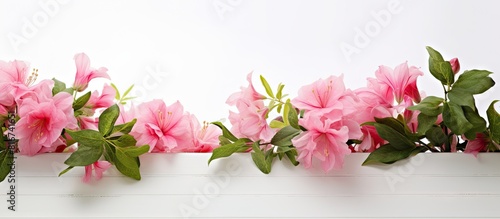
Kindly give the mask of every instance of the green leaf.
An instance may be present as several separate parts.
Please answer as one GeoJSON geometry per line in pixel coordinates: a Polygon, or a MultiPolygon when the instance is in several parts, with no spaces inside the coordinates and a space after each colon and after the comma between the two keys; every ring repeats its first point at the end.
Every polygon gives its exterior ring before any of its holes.
{"type": "Polygon", "coordinates": [[[486,122],[478,113],[478,112],[469,107],[463,106],[465,107],[462,107],[465,116],[468,121],[472,124],[472,128],[465,132],[464,135],[465,135],[467,139],[472,140],[476,138],[476,134],[479,133],[484,132],[486,129],[486,122]]]}
{"type": "Polygon", "coordinates": [[[54,87],[52,89],[52,95],[54,96],[58,93],[63,91],[66,90],[66,85],[65,83],[54,78],[52,79],[54,82],[54,87]]]}
{"type": "Polygon", "coordinates": [[[261,172],[265,173],[263,174],[268,174],[270,173],[272,164],[273,156],[266,156],[263,151],[259,148],[259,142],[254,142],[252,146],[253,150],[252,154],[251,152],[252,159],[261,172]]]}
{"type": "Polygon", "coordinates": [[[397,161],[408,158],[408,157],[413,156],[421,152],[426,150],[425,147],[418,147],[408,148],[403,150],[399,150],[395,148],[389,144],[387,144],[380,147],[371,153],[363,163],[362,166],[380,163],[389,164],[391,164],[397,161]]]}
{"type": "Polygon", "coordinates": [[[380,137],[388,141],[392,146],[398,150],[404,150],[409,148],[413,148],[415,147],[415,143],[409,140],[407,136],[387,125],[379,123],[377,123],[374,125],[380,137]]]}
{"type": "Polygon", "coordinates": [[[463,106],[467,106],[471,108],[475,108],[475,101],[473,95],[467,91],[462,89],[463,88],[458,88],[454,86],[453,89],[448,92],[448,96],[450,100],[450,102],[452,102],[458,105],[463,106]]]}
{"type": "Polygon", "coordinates": [[[281,99],[283,96],[282,92],[285,85],[284,85],[280,83],[278,86],[276,97],[278,100],[282,100],[281,99]]]}
{"type": "Polygon", "coordinates": [[[271,140],[271,144],[273,145],[280,146],[291,146],[292,144],[291,140],[301,132],[300,130],[296,129],[291,126],[287,126],[283,128],[276,133],[271,140]]]}
{"type": "Polygon", "coordinates": [[[453,84],[454,80],[454,75],[452,70],[451,65],[448,61],[444,61],[443,57],[442,56],[439,52],[428,46],[426,48],[429,54],[429,70],[433,76],[437,79],[444,85],[449,85],[453,84]]]}
{"type": "Polygon", "coordinates": [[[297,153],[296,149],[293,150],[285,152],[285,154],[293,165],[295,166],[299,165],[299,163],[296,159],[297,153]]]}
{"type": "Polygon", "coordinates": [[[435,126],[430,127],[425,133],[426,137],[430,142],[432,145],[436,146],[440,146],[444,144],[448,139],[448,138],[444,133],[441,127],[435,126]]]}
{"type": "Polygon", "coordinates": [[[220,146],[224,146],[225,145],[233,143],[228,139],[225,137],[221,135],[219,136],[218,137],[220,146]]]}
{"type": "Polygon", "coordinates": [[[443,121],[446,126],[452,130],[455,134],[459,135],[463,134],[472,128],[473,128],[473,125],[467,120],[461,107],[458,105],[452,102],[447,102],[449,103],[444,103],[443,108],[443,121]]]}
{"type": "Polygon", "coordinates": [[[72,169],[74,168],[74,166],[70,166],[68,167],[59,173],[58,177],[59,177],[66,173],[72,169]]]}
{"type": "Polygon", "coordinates": [[[233,143],[224,145],[214,149],[212,153],[212,155],[208,161],[208,165],[213,160],[229,156],[236,152],[239,152],[244,151],[250,147],[245,144],[249,141],[248,140],[242,139],[238,139],[233,143]]]}
{"type": "Polygon", "coordinates": [[[107,141],[104,145],[105,150],[104,153],[104,158],[109,162],[114,165],[115,163],[116,157],[115,152],[116,154],[116,150],[115,147],[108,142],[107,141]]]}
{"type": "Polygon", "coordinates": [[[271,88],[269,84],[265,78],[261,75],[260,74],[260,79],[262,83],[262,84],[264,87],[267,94],[272,98],[274,98],[275,97],[271,88]]]}
{"type": "Polygon", "coordinates": [[[493,73],[485,70],[469,70],[460,75],[458,79],[453,86],[453,90],[458,88],[463,90],[471,94],[479,94],[484,92],[496,84],[491,77],[488,76],[493,73]]]}
{"type": "Polygon", "coordinates": [[[142,145],[144,146],[136,147],[138,146],[133,146],[117,148],[117,150],[119,150],[123,152],[128,156],[133,157],[137,157],[148,152],[150,147],[148,146],[150,145],[142,145]]]}
{"type": "Polygon", "coordinates": [[[135,146],[137,142],[135,138],[131,135],[129,134],[125,134],[120,136],[119,135],[118,139],[114,140],[110,140],[115,146],[120,147],[124,147],[135,146]]]}
{"type": "MultiPolygon", "coordinates": [[[[11,151],[10,149],[5,149],[1,151],[0,152],[0,182],[2,182],[7,176],[10,173],[11,169],[11,165],[8,165],[13,163],[14,155],[11,151]]],[[[0,141],[1,144],[4,145],[3,136],[0,141]]]]}
{"type": "Polygon", "coordinates": [[[441,102],[442,104],[444,100],[445,99],[433,96],[429,96],[425,98],[417,105],[413,105],[415,106],[408,107],[408,109],[413,110],[418,110],[422,113],[429,116],[436,116],[442,113],[442,109],[440,106],[441,102]]]}
{"type": "Polygon", "coordinates": [[[125,100],[125,96],[126,98],[127,96],[133,88],[134,86],[134,84],[132,84],[123,94],[123,99],[121,100],[125,100]]]}
{"type": "Polygon", "coordinates": [[[289,107],[286,107],[290,109],[288,113],[288,117],[289,125],[296,129],[300,129],[298,117],[297,111],[296,110],[288,100],[286,104],[289,107]]]}
{"type": "Polygon", "coordinates": [[[387,117],[385,118],[375,118],[376,123],[374,125],[377,123],[382,124],[388,126],[398,132],[402,134],[405,134],[405,125],[399,120],[392,117],[387,117]]]}
{"type": "Polygon", "coordinates": [[[424,134],[435,124],[437,120],[437,116],[429,116],[425,114],[421,113],[420,113],[417,118],[418,122],[418,133],[423,135],[424,134]]]}
{"type": "Polygon", "coordinates": [[[66,134],[67,133],[77,142],[81,144],[88,145],[103,145],[105,142],[105,140],[100,132],[94,130],[86,129],[88,130],[84,130],[76,131],[66,130],[66,134]]]}
{"type": "Polygon", "coordinates": [[[280,129],[288,125],[286,125],[286,124],[280,121],[276,120],[272,120],[269,125],[272,128],[276,128],[280,129]]]}
{"type": "Polygon", "coordinates": [[[116,100],[120,100],[121,98],[120,92],[119,91],[115,84],[111,83],[112,88],[115,90],[115,98],[116,100]]]}
{"type": "Polygon", "coordinates": [[[124,175],[134,179],[139,180],[141,179],[141,177],[139,169],[139,165],[137,161],[137,157],[127,155],[124,151],[120,150],[116,150],[116,156],[115,165],[120,172],[124,175]]]}
{"type": "Polygon", "coordinates": [[[91,92],[90,91],[88,92],[74,101],[73,106],[74,111],[76,111],[80,109],[85,106],[86,102],[87,103],[91,96],[91,92]]]}
{"type": "Polygon", "coordinates": [[[131,133],[130,132],[134,126],[137,120],[135,117],[132,121],[118,125],[114,126],[113,131],[111,133],[113,134],[119,132],[125,134],[131,133]]]}
{"type": "Polygon", "coordinates": [[[210,124],[213,124],[217,126],[222,130],[223,134],[223,136],[232,141],[233,141],[233,142],[238,140],[239,139],[235,137],[221,122],[213,122],[210,124]]]}
{"type": "Polygon", "coordinates": [[[487,110],[487,115],[489,124],[490,136],[492,140],[498,144],[500,144],[500,114],[496,111],[494,105],[499,101],[497,100],[496,100],[492,102],[487,110]]]}
{"type": "Polygon", "coordinates": [[[99,144],[96,144],[88,145],[80,143],[77,150],[70,155],[70,156],[64,163],[70,166],[86,166],[91,164],[98,160],[102,155],[104,151],[104,147],[103,143],[99,144]]]}
{"type": "Polygon", "coordinates": [[[117,119],[119,117],[120,111],[120,110],[117,104],[115,104],[105,109],[99,117],[98,129],[101,134],[105,137],[109,136],[111,134],[117,119]]]}

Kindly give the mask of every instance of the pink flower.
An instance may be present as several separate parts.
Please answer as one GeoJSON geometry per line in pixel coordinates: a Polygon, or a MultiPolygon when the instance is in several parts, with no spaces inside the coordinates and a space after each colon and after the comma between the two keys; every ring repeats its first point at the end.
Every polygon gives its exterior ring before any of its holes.
{"type": "Polygon", "coordinates": [[[8,62],[0,61],[0,82],[13,82],[26,84],[27,82],[29,68],[27,64],[26,63],[22,61],[14,60],[15,61],[8,62]]]}
{"type": "Polygon", "coordinates": [[[386,84],[391,87],[393,93],[396,99],[397,103],[401,103],[404,99],[404,96],[407,95],[411,97],[415,102],[420,102],[420,94],[416,85],[417,77],[423,74],[419,69],[413,66],[409,68],[406,62],[399,65],[393,70],[392,68],[385,66],[380,66],[378,70],[375,72],[377,79],[381,82],[386,84]]]}
{"type": "Polygon", "coordinates": [[[77,70],[73,87],[75,90],[80,92],[84,90],[88,87],[88,84],[92,79],[100,77],[110,79],[109,75],[107,73],[107,68],[102,67],[98,69],[91,68],[90,66],[90,62],[89,58],[86,54],[82,53],[78,53],[80,54],[76,54],[74,58],[77,70]]]}
{"type": "Polygon", "coordinates": [[[486,151],[488,145],[490,141],[484,133],[477,133],[476,136],[477,137],[473,140],[469,140],[467,144],[464,152],[472,154],[477,157],[478,152],[482,152],[486,151]]]}
{"type": "Polygon", "coordinates": [[[126,123],[132,121],[135,117],[136,119],[136,108],[132,102],[129,109],[127,111],[124,106],[120,104],[118,104],[118,105],[120,109],[120,113],[115,124],[117,125],[126,123]]]}
{"type": "MultiPolygon", "coordinates": [[[[318,111],[324,113],[328,113],[334,110],[341,110],[348,109],[343,105],[345,104],[349,105],[351,103],[345,103],[348,99],[343,98],[347,93],[351,93],[350,91],[345,89],[345,86],[343,82],[343,76],[337,77],[331,76],[326,79],[322,79],[318,80],[312,84],[301,87],[298,93],[298,97],[294,98],[291,102],[295,107],[309,111],[318,111]]],[[[344,112],[344,114],[348,114],[348,112],[344,112]]]]}
{"type": "Polygon", "coordinates": [[[114,88],[107,84],[105,84],[102,91],[102,92],[101,96],[98,91],[93,91],[89,100],[85,105],[85,107],[90,108],[94,110],[100,108],[107,108],[114,104],[114,99],[116,94],[116,90],[114,88]]]}
{"type": "Polygon", "coordinates": [[[362,126],[361,129],[363,134],[362,141],[361,143],[355,146],[355,151],[360,152],[371,152],[378,148],[382,145],[385,144],[385,140],[381,138],[375,128],[376,127],[370,126],[362,126]]]}
{"type": "Polygon", "coordinates": [[[98,130],[98,119],[93,117],[78,116],[77,119],[79,126],[81,130],[89,129],[94,130],[98,130]]]}
{"type": "Polygon", "coordinates": [[[217,127],[206,122],[203,123],[203,127],[194,115],[190,114],[186,117],[189,119],[189,132],[186,134],[190,136],[185,143],[181,146],[180,151],[185,152],[210,152],[219,145],[219,137],[223,132],[217,127]]]}
{"type": "Polygon", "coordinates": [[[304,118],[299,121],[300,125],[307,129],[292,140],[292,142],[296,147],[299,154],[297,159],[307,168],[311,168],[313,157],[321,161],[323,170],[326,172],[332,169],[341,169],[345,155],[350,154],[351,151],[346,143],[349,138],[349,127],[342,125],[341,121],[337,121],[322,117],[317,114],[307,114],[304,118]]]}
{"type": "Polygon", "coordinates": [[[85,166],[85,174],[83,177],[83,182],[88,183],[90,182],[93,175],[93,169],[95,173],[95,178],[96,180],[100,180],[102,178],[103,172],[107,170],[111,165],[108,161],[97,161],[92,164],[85,166]]]}
{"type": "Polygon", "coordinates": [[[250,139],[254,141],[261,140],[266,141],[270,141],[272,137],[276,131],[269,126],[266,120],[266,115],[268,111],[268,108],[264,106],[263,101],[252,101],[242,99],[235,104],[239,112],[237,113],[230,111],[229,120],[232,125],[231,132],[239,137],[245,137],[250,139]]]}
{"type": "Polygon", "coordinates": [[[52,147],[53,143],[58,139],[62,131],[65,127],[74,128],[76,127],[76,119],[74,118],[72,106],[73,100],[72,95],[63,92],[56,95],[48,101],[38,102],[32,99],[25,99],[19,107],[19,113],[20,119],[16,125],[15,134],[19,141],[19,147],[21,154],[32,156],[42,151],[42,147],[52,147]]]}
{"type": "Polygon", "coordinates": [[[162,100],[154,100],[152,101],[140,104],[137,109],[141,111],[137,118],[137,122],[132,130],[131,134],[137,139],[137,145],[150,145],[150,152],[162,152],[171,151],[187,138],[186,134],[189,130],[189,125],[184,115],[183,106],[178,101],[167,107],[162,100]]]}
{"type": "Polygon", "coordinates": [[[453,73],[456,74],[460,71],[460,64],[458,58],[454,58],[449,61],[451,65],[453,73]]]}
{"type": "Polygon", "coordinates": [[[252,81],[252,76],[253,72],[250,72],[247,76],[247,80],[249,84],[249,86],[245,88],[241,86],[241,91],[239,92],[234,93],[227,99],[226,103],[231,106],[235,106],[238,101],[243,99],[244,100],[254,101],[263,99],[267,98],[265,96],[257,92],[254,87],[252,81]]]}

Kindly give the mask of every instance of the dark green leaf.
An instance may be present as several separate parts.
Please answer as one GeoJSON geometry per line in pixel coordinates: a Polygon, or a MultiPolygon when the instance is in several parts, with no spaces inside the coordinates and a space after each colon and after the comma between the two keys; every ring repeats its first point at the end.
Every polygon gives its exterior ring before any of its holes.
{"type": "Polygon", "coordinates": [[[448,139],[448,138],[444,133],[441,127],[435,126],[433,126],[425,132],[426,137],[430,142],[432,145],[436,146],[440,146],[444,144],[448,139]]]}
{"type": "Polygon", "coordinates": [[[293,165],[296,166],[300,163],[296,160],[297,153],[296,149],[293,150],[285,152],[285,154],[293,165]]]}
{"type": "Polygon", "coordinates": [[[134,179],[139,180],[141,179],[138,162],[136,161],[137,157],[127,155],[124,151],[120,150],[116,150],[116,156],[115,165],[120,172],[124,175],[134,179]]]}
{"type": "Polygon", "coordinates": [[[385,118],[375,118],[376,123],[382,124],[388,126],[398,132],[402,134],[405,134],[405,125],[399,120],[392,117],[387,117],[385,118]]]}
{"type": "Polygon", "coordinates": [[[465,90],[461,89],[454,86],[452,90],[448,92],[448,96],[450,100],[450,102],[452,102],[458,105],[463,106],[467,106],[471,108],[475,108],[475,101],[473,95],[465,90]]]}
{"type": "MultiPolygon", "coordinates": [[[[7,176],[10,173],[11,169],[11,165],[8,165],[13,163],[14,155],[11,151],[10,149],[5,149],[1,151],[0,152],[0,182],[2,182],[7,176]]],[[[2,139],[1,142],[3,146],[4,142],[3,144],[3,138],[0,139],[2,139]]]]}
{"type": "Polygon", "coordinates": [[[214,122],[210,123],[213,124],[217,126],[222,130],[223,134],[223,136],[230,140],[234,142],[238,140],[239,139],[235,137],[221,122],[214,122]]]}
{"type": "Polygon", "coordinates": [[[466,118],[462,109],[459,105],[455,104],[452,102],[447,102],[449,103],[444,103],[443,108],[443,121],[446,126],[452,130],[455,134],[459,135],[463,134],[472,128],[473,126],[466,118]]]}
{"type": "Polygon", "coordinates": [[[465,116],[468,121],[472,124],[472,128],[465,132],[464,135],[465,135],[467,139],[472,140],[476,138],[476,134],[479,133],[484,132],[486,129],[486,121],[479,115],[477,111],[475,111],[471,108],[465,106],[463,107],[462,107],[465,116]]]}
{"type": "Polygon", "coordinates": [[[429,70],[433,76],[437,79],[444,85],[449,85],[453,84],[454,79],[454,75],[452,70],[451,65],[448,61],[444,61],[444,60],[441,54],[437,51],[430,47],[426,47],[430,57],[429,58],[429,70]]]}
{"type": "Polygon", "coordinates": [[[118,125],[114,126],[112,133],[112,134],[115,133],[119,132],[125,134],[131,133],[130,132],[134,126],[137,120],[137,119],[134,118],[132,121],[118,125]]]}
{"type": "Polygon", "coordinates": [[[441,102],[442,104],[444,100],[445,99],[433,96],[429,96],[425,98],[417,105],[413,105],[415,106],[408,107],[408,109],[413,110],[418,110],[422,113],[429,116],[436,116],[442,113],[442,109],[440,106],[441,102]]]}
{"type": "Polygon", "coordinates": [[[253,150],[252,154],[251,152],[252,159],[261,172],[262,172],[265,174],[269,174],[271,170],[272,162],[272,155],[266,157],[266,156],[263,151],[259,148],[259,142],[254,142],[252,146],[253,150]]]}
{"type": "Polygon", "coordinates": [[[209,165],[212,160],[218,159],[223,157],[227,157],[231,155],[236,152],[243,151],[244,151],[250,147],[245,144],[249,141],[243,139],[239,139],[234,142],[234,143],[223,145],[219,147],[214,149],[210,158],[208,162],[209,165]]]}
{"type": "Polygon", "coordinates": [[[458,79],[454,85],[453,84],[453,89],[461,89],[471,94],[479,94],[484,92],[493,86],[495,83],[491,77],[488,76],[493,73],[485,70],[469,70],[460,75],[458,79]]]}
{"type": "Polygon", "coordinates": [[[110,144],[111,143],[106,142],[104,145],[105,150],[104,153],[104,158],[109,162],[114,165],[116,158],[116,154],[115,156],[116,151],[115,147],[110,144]]]}
{"type": "Polygon", "coordinates": [[[368,165],[380,163],[389,164],[391,164],[397,161],[408,158],[408,157],[413,156],[421,152],[426,150],[425,147],[418,147],[408,148],[404,150],[399,150],[393,147],[389,144],[387,144],[380,147],[371,153],[363,163],[362,165],[368,165]]]}
{"type": "Polygon", "coordinates": [[[137,157],[143,154],[148,152],[149,150],[149,145],[144,145],[139,147],[135,146],[126,147],[117,149],[122,151],[128,156],[133,157],[137,157]]]}
{"type": "Polygon", "coordinates": [[[272,90],[269,84],[265,78],[261,75],[260,74],[260,79],[262,83],[262,84],[264,87],[267,94],[272,98],[274,98],[274,95],[272,90]]]}
{"type": "Polygon", "coordinates": [[[59,173],[58,177],[59,177],[66,173],[72,169],[74,168],[74,166],[70,166],[68,167],[59,173]]]}
{"type": "Polygon", "coordinates": [[[85,106],[86,102],[87,103],[91,96],[91,92],[90,91],[88,92],[74,101],[73,103],[73,107],[74,111],[76,111],[80,109],[85,106]]]}
{"type": "Polygon", "coordinates": [[[74,131],[70,130],[66,130],[66,134],[67,133],[77,142],[81,144],[88,145],[103,145],[105,142],[105,140],[100,132],[93,130],[88,129],[86,130],[74,131]]]}
{"type": "Polygon", "coordinates": [[[129,134],[126,134],[119,136],[118,139],[114,140],[110,140],[115,146],[120,147],[124,147],[135,146],[137,142],[133,136],[129,134]]]}
{"type": "Polygon", "coordinates": [[[487,110],[487,115],[489,124],[490,136],[492,140],[498,144],[500,144],[500,115],[495,109],[495,104],[499,101],[497,100],[496,100],[492,102],[487,110]]]}
{"type": "Polygon", "coordinates": [[[398,150],[405,150],[409,148],[413,148],[415,147],[415,143],[409,140],[407,136],[401,133],[389,126],[384,124],[378,123],[374,125],[380,137],[388,141],[392,146],[398,150]]]}
{"type": "Polygon", "coordinates": [[[119,116],[120,112],[120,110],[117,104],[115,104],[105,109],[99,117],[98,129],[101,134],[105,137],[109,136],[111,134],[114,127],[116,121],[119,116]]]}
{"type": "Polygon", "coordinates": [[[271,144],[273,145],[280,146],[291,146],[292,144],[291,140],[301,132],[300,130],[296,129],[291,126],[287,126],[283,128],[276,133],[271,140],[271,144]]]}
{"type": "Polygon", "coordinates": [[[228,139],[225,137],[221,135],[219,136],[218,137],[219,141],[219,145],[222,146],[233,143],[228,139]]]}
{"type": "Polygon", "coordinates": [[[52,79],[54,82],[54,87],[52,89],[52,95],[54,96],[58,93],[63,91],[66,90],[66,85],[65,83],[54,78],[52,79]]]}
{"type": "Polygon", "coordinates": [[[418,133],[423,135],[424,134],[435,124],[437,120],[437,116],[429,116],[422,113],[420,113],[417,118],[418,120],[418,133]]]}
{"type": "Polygon", "coordinates": [[[70,155],[70,156],[64,163],[70,166],[86,166],[91,164],[98,160],[102,155],[104,151],[104,143],[98,144],[87,145],[83,144],[80,143],[77,150],[70,155]]]}
{"type": "Polygon", "coordinates": [[[289,106],[286,107],[290,109],[288,113],[288,117],[289,125],[298,130],[300,129],[298,121],[298,115],[296,110],[292,105],[292,104],[288,102],[285,104],[289,106]]]}

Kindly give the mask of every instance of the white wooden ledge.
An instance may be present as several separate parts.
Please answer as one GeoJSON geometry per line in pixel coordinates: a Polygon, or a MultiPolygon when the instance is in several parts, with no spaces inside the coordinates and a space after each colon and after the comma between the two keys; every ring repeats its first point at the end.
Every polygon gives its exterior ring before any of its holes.
{"type": "Polygon", "coordinates": [[[250,154],[237,154],[232,157],[213,161],[209,167],[207,161],[211,154],[182,153],[178,154],[147,154],[141,158],[142,181],[137,181],[124,177],[113,167],[108,170],[102,180],[88,184],[81,183],[84,168],[76,168],[62,177],[57,177],[58,173],[66,167],[63,163],[69,154],[45,154],[32,157],[18,156],[16,174],[16,212],[8,211],[9,185],[7,181],[0,183],[0,216],[17,217],[83,217],[104,218],[108,217],[123,218],[308,218],[420,218],[426,217],[441,218],[496,218],[500,216],[500,154],[480,154],[477,158],[468,154],[420,154],[408,161],[403,161],[391,166],[360,166],[368,154],[352,154],[347,157],[343,169],[325,174],[320,170],[307,170],[300,166],[295,168],[286,162],[276,162],[270,174],[265,176],[253,165],[250,154]]]}

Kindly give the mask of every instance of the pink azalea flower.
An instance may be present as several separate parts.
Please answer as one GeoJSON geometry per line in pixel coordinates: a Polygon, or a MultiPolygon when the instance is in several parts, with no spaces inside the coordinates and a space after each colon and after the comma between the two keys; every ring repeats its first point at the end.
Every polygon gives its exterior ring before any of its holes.
{"type": "Polygon", "coordinates": [[[360,152],[371,152],[378,148],[382,145],[385,144],[385,140],[384,140],[379,136],[377,131],[376,131],[375,127],[371,126],[362,126],[361,129],[363,134],[362,141],[361,143],[355,146],[355,151],[360,152]]]}
{"type": "Polygon", "coordinates": [[[0,61],[0,82],[14,82],[21,83],[25,84],[27,81],[29,69],[28,64],[22,61],[14,60],[15,61],[8,62],[0,61]]]}
{"type": "Polygon", "coordinates": [[[108,161],[97,161],[92,164],[85,166],[85,174],[83,177],[83,182],[88,183],[90,182],[93,175],[93,170],[95,173],[95,178],[96,180],[100,180],[102,178],[103,172],[107,170],[111,165],[108,161]]]}
{"type": "Polygon", "coordinates": [[[485,134],[481,133],[477,133],[476,136],[477,137],[473,140],[469,140],[467,144],[464,152],[472,154],[477,157],[477,154],[480,152],[485,152],[490,141],[485,134]]]}
{"type": "Polygon", "coordinates": [[[236,106],[239,112],[237,113],[230,111],[229,120],[232,125],[231,132],[237,136],[241,137],[245,137],[255,141],[260,140],[266,141],[270,141],[272,137],[276,131],[268,125],[265,117],[268,111],[268,108],[264,106],[263,101],[253,101],[253,102],[246,100],[242,99],[237,102],[236,106]]]}
{"type": "Polygon", "coordinates": [[[415,102],[420,102],[420,94],[416,85],[417,77],[423,74],[419,69],[413,66],[409,67],[406,62],[399,65],[393,70],[392,68],[385,66],[380,66],[378,70],[374,73],[379,81],[386,84],[391,87],[392,90],[396,99],[397,103],[401,103],[404,99],[404,95],[409,95],[415,102]]]}
{"type": "Polygon", "coordinates": [[[98,91],[93,91],[89,100],[85,105],[85,107],[90,108],[94,110],[100,108],[107,108],[114,104],[114,99],[116,94],[116,90],[114,88],[107,84],[106,83],[103,87],[102,94],[100,95],[98,91]]]}
{"type": "Polygon", "coordinates": [[[189,119],[189,133],[186,133],[190,136],[185,143],[184,142],[179,150],[182,152],[211,152],[215,147],[219,146],[219,141],[218,137],[222,134],[222,131],[217,127],[208,123],[204,122],[202,127],[198,120],[193,114],[189,114],[186,119],[189,119]]]}
{"type": "Polygon", "coordinates": [[[456,74],[460,71],[460,64],[458,58],[454,58],[449,61],[451,65],[453,73],[456,74]]]}
{"type": "Polygon", "coordinates": [[[120,109],[120,113],[115,124],[117,125],[126,123],[132,121],[135,117],[136,119],[136,108],[132,102],[129,109],[127,111],[124,106],[120,104],[118,105],[120,109]]]}
{"type": "Polygon", "coordinates": [[[75,90],[80,92],[84,90],[88,87],[88,84],[92,79],[100,77],[110,79],[109,75],[107,73],[107,68],[102,67],[98,69],[91,68],[90,66],[90,62],[89,58],[86,54],[82,53],[78,53],[80,54],[76,54],[74,58],[77,70],[73,87],[75,90]]]}
{"type": "Polygon", "coordinates": [[[297,159],[307,168],[311,168],[313,157],[321,161],[323,170],[326,172],[332,169],[341,169],[345,155],[350,154],[351,151],[346,143],[349,138],[349,130],[348,126],[343,126],[340,121],[336,121],[320,116],[317,114],[307,114],[304,118],[299,121],[300,125],[307,129],[292,140],[292,142],[296,147],[299,154],[297,159]]]}
{"type": "MultiPolygon", "coordinates": [[[[343,110],[345,109],[344,105],[344,101],[350,100],[343,98],[346,94],[351,92],[346,90],[343,81],[343,76],[338,77],[331,76],[326,79],[322,79],[318,80],[312,84],[301,87],[298,93],[298,97],[294,98],[291,102],[295,107],[309,111],[317,111],[325,113],[338,109],[343,110]]],[[[351,103],[347,103],[348,106],[351,103]]],[[[344,114],[348,114],[345,111],[344,114]]]]}
{"type": "Polygon", "coordinates": [[[137,121],[131,133],[137,139],[137,145],[150,145],[150,152],[169,152],[176,148],[182,142],[187,138],[186,134],[189,129],[189,125],[184,115],[183,106],[178,101],[167,107],[162,100],[155,100],[140,104],[138,108],[142,113],[138,115],[137,121]]]}
{"type": "Polygon", "coordinates": [[[227,99],[226,103],[231,106],[235,106],[238,101],[243,99],[244,100],[254,101],[263,99],[267,98],[265,96],[257,92],[254,87],[252,81],[252,76],[253,72],[250,72],[247,76],[247,80],[249,84],[249,86],[245,88],[246,87],[241,87],[241,91],[233,94],[227,99]]]}
{"type": "Polygon", "coordinates": [[[78,116],[76,119],[77,119],[80,129],[83,130],[87,129],[94,130],[98,130],[98,119],[93,117],[78,116]]]}
{"type": "Polygon", "coordinates": [[[32,99],[25,99],[19,107],[19,112],[20,120],[16,123],[16,128],[14,132],[19,141],[18,143],[21,154],[32,156],[42,151],[43,147],[52,147],[53,143],[60,137],[62,131],[65,127],[76,128],[76,119],[74,118],[72,106],[73,98],[70,94],[62,92],[56,95],[50,100],[42,102],[38,102],[32,99]]]}

